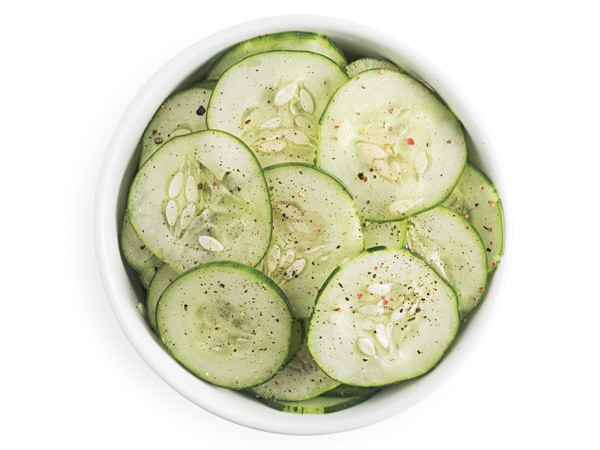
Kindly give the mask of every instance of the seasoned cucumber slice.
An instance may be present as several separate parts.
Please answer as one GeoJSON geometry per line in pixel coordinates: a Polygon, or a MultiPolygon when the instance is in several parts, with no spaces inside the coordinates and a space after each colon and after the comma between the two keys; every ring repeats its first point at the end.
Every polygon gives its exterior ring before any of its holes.
{"type": "Polygon", "coordinates": [[[253,268],[232,262],[216,262],[193,269],[180,276],[168,286],[161,296],[156,311],[156,319],[161,339],[172,356],[191,372],[203,380],[219,386],[240,389],[262,383],[273,377],[284,363],[288,353],[291,335],[291,317],[285,296],[281,290],[265,276],[253,268]]]}
{"type": "Polygon", "coordinates": [[[275,376],[265,383],[251,389],[254,394],[260,397],[288,401],[298,401],[313,398],[338,386],[340,383],[326,375],[313,360],[308,352],[306,345],[304,343],[296,356],[280,371],[275,376]]]}
{"type": "Polygon", "coordinates": [[[407,219],[407,248],[423,258],[454,288],[457,294],[461,316],[465,317],[479,302],[484,294],[487,281],[487,266],[485,249],[478,234],[466,220],[459,214],[447,208],[441,206],[407,219]]]}
{"type": "Polygon", "coordinates": [[[210,79],[218,79],[229,68],[249,56],[260,53],[276,50],[292,50],[313,52],[325,56],[332,60],[341,67],[346,66],[346,59],[342,52],[330,41],[325,37],[314,33],[302,32],[285,32],[261,36],[240,43],[228,50],[216,60],[207,76],[210,79]]]}
{"type": "Polygon", "coordinates": [[[466,162],[465,138],[461,124],[449,109],[444,105],[424,86],[409,75],[387,70],[371,70],[362,73],[344,84],[335,94],[321,118],[320,138],[316,164],[341,179],[355,196],[361,215],[368,221],[382,221],[399,220],[430,208],[443,201],[451,192],[457,182],[466,162]]]}
{"type": "Polygon", "coordinates": [[[488,273],[493,272],[501,260],[503,252],[503,220],[501,202],[498,194],[492,182],[480,171],[471,164],[467,164],[453,192],[443,205],[461,214],[471,222],[481,237],[487,252],[488,273]]]}
{"type": "Polygon", "coordinates": [[[178,93],[165,101],[157,111],[144,132],[142,139],[142,149],[139,162],[140,168],[151,155],[163,144],[174,137],[207,129],[206,122],[206,110],[215,82],[205,81],[178,93]]]}
{"type": "Polygon", "coordinates": [[[129,196],[130,221],[143,242],[152,252],[178,272],[182,272],[195,266],[218,260],[231,260],[254,266],[261,260],[270,243],[271,225],[271,206],[264,176],[255,156],[240,140],[224,132],[213,130],[194,133],[174,138],[161,147],[143,166],[134,179],[129,196]]]}
{"type": "Polygon", "coordinates": [[[351,195],[335,178],[317,168],[303,164],[283,164],[268,168],[265,172],[273,207],[273,233],[270,247],[262,264],[262,271],[279,284],[289,299],[294,317],[305,318],[310,316],[318,291],[331,272],[347,257],[352,257],[360,253],[364,248],[359,218],[351,195]]]}
{"type": "Polygon", "coordinates": [[[361,58],[348,64],[344,69],[348,76],[352,78],[359,74],[368,70],[379,69],[389,70],[391,71],[402,72],[402,70],[396,65],[388,60],[372,58],[361,58]]]}
{"type": "Polygon", "coordinates": [[[164,263],[157,271],[148,288],[146,302],[146,306],[148,321],[153,330],[157,331],[156,318],[155,319],[156,306],[158,303],[160,297],[164,291],[169,285],[178,275],[171,267],[164,263]]]}
{"type": "Polygon", "coordinates": [[[391,222],[367,222],[363,223],[363,232],[365,244],[365,248],[369,248],[382,246],[398,250],[404,247],[406,235],[406,221],[395,221],[391,222]]]}
{"type": "Polygon", "coordinates": [[[342,383],[360,387],[381,386],[416,377],[425,373],[434,367],[444,354],[456,335],[460,321],[455,293],[435,271],[421,259],[406,250],[397,251],[384,249],[374,250],[365,253],[341,266],[329,279],[319,295],[308,330],[308,347],[311,354],[322,370],[342,383]]]}
{"type": "Polygon", "coordinates": [[[248,57],[228,70],[220,79],[211,98],[207,115],[208,128],[223,130],[235,135],[248,144],[255,153],[263,167],[284,162],[298,162],[313,163],[318,135],[318,120],[328,101],[338,87],[348,79],[343,70],[329,59],[315,53],[295,51],[272,51],[248,57]]]}
{"type": "Polygon", "coordinates": [[[127,212],[124,216],[120,233],[120,241],[121,253],[126,261],[138,274],[141,283],[146,290],[152,281],[158,268],[162,265],[162,261],[157,258],[146,246],[140,239],[130,223],[127,212]]]}
{"type": "Polygon", "coordinates": [[[373,394],[348,397],[331,397],[321,396],[306,400],[297,402],[289,401],[282,401],[270,399],[261,399],[264,404],[274,409],[284,412],[300,414],[325,414],[337,412],[350,407],[355,406],[371,398],[373,394]]]}

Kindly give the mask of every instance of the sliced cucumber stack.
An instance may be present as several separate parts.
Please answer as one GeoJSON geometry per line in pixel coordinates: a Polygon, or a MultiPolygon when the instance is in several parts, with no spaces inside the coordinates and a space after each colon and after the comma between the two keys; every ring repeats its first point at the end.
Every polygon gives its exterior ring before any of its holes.
{"type": "Polygon", "coordinates": [[[292,31],[252,38],[218,54],[205,79],[169,97],[154,114],[137,146],[141,149],[138,171],[131,185],[119,243],[125,261],[136,271],[146,291],[147,320],[175,360],[205,382],[250,394],[271,408],[301,414],[331,413],[361,403],[386,386],[423,375],[436,366],[452,343],[462,322],[482,303],[489,278],[502,258],[504,230],[500,197],[490,179],[468,162],[465,135],[460,121],[426,82],[415,79],[391,61],[364,55],[349,63],[332,41],[318,34],[292,31]]]}
{"type": "Polygon", "coordinates": [[[348,81],[335,94],[321,118],[320,139],[316,164],[341,179],[354,195],[361,214],[368,221],[386,221],[402,219],[430,208],[443,201],[453,190],[466,163],[466,145],[462,127],[455,115],[423,85],[409,75],[387,70],[369,70],[348,81]]]}
{"type": "Polygon", "coordinates": [[[417,377],[431,370],[442,357],[456,335],[460,322],[456,296],[452,288],[424,261],[407,251],[382,250],[369,251],[341,266],[330,278],[319,295],[309,327],[308,338],[309,351],[321,369],[331,377],[345,384],[365,387],[382,386],[417,377]]]}
{"type": "Polygon", "coordinates": [[[352,257],[360,253],[364,247],[359,218],[351,194],[334,178],[316,167],[300,164],[284,164],[268,168],[265,173],[273,207],[273,234],[270,247],[262,264],[262,270],[280,286],[289,298],[294,317],[303,318],[310,317],[318,291],[331,272],[339,265],[344,258],[352,257]]]}
{"type": "Polygon", "coordinates": [[[313,163],[319,131],[318,121],[331,96],[348,78],[342,69],[331,60],[319,54],[301,51],[271,51],[251,56],[228,69],[219,80],[210,101],[207,118],[208,128],[227,131],[245,141],[255,153],[263,167],[279,163],[290,162],[313,163]]]}
{"type": "Polygon", "coordinates": [[[291,335],[291,317],[287,301],[282,291],[264,275],[256,270],[234,262],[216,262],[196,268],[179,277],[167,287],[161,296],[156,309],[156,320],[160,335],[167,349],[177,361],[201,379],[218,386],[240,389],[263,383],[274,376],[284,364],[289,351],[291,335]]]}
{"type": "Polygon", "coordinates": [[[250,150],[238,139],[222,131],[201,131],[172,139],[155,152],[139,171],[132,184],[129,196],[130,221],[142,241],[152,252],[179,273],[198,265],[219,260],[233,260],[253,266],[261,260],[270,242],[271,226],[271,208],[266,183],[261,168],[250,150]]]}

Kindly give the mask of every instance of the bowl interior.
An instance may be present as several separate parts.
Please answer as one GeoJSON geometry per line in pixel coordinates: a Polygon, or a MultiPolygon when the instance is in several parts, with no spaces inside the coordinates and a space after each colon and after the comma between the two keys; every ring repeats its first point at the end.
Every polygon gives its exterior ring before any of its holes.
{"type": "Polygon", "coordinates": [[[449,378],[469,354],[493,313],[505,273],[506,256],[491,280],[486,299],[462,328],[448,353],[436,368],[425,376],[393,386],[364,403],[343,411],[323,416],[287,414],[276,411],[238,393],[208,385],[186,371],[166,352],[137,309],[137,303],[145,303],[145,295],[134,273],[121,258],[118,245],[118,233],[127,199],[127,192],[137,166],[139,140],[154,112],[170,94],[203,78],[211,63],[219,53],[238,42],[258,35],[288,30],[317,32],[329,36],[349,57],[370,56],[387,58],[430,85],[458,116],[467,131],[469,159],[489,175],[496,185],[502,199],[506,200],[501,167],[466,94],[454,83],[422,56],[390,37],[361,25],[327,17],[313,16],[284,16],[268,18],[235,26],[200,41],[165,64],[142,88],[127,109],[110,143],[98,183],[94,226],[98,264],[106,293],[119,324],[140,355],[158,375],[188,399],[211,412],[236,423],[255,428],[274,432],[298,434],[315,434],[337,432],[361,427],[392,416],[408,408],[427,396],[449,378]]]}

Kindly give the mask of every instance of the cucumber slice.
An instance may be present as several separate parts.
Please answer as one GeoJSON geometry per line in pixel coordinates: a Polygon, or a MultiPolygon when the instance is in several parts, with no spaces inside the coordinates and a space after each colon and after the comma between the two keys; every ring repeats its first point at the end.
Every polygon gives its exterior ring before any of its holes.
{"type": "Polygon", "coordinates": [[[143,134],[142,141],[142,149],[139,162],[140,168],[154,152],[167,141],[177,136],[207,129],[206,122],[206,110],[215,82],[205,81],[174,95],[165,101],[156,112],[143,134]]]}
{"type": "Polygon", "coordinates": [[[326,375],[312,359],[305,344],[304,344],[296,356],[280,371],[275,376],[265,383],[251,389],[253,393],[259,397],[283,401],[299,401],[313,398],[338,386],[340,383],[326,375]]]}
{"type": "Polygon", "coordinates": [[[213,130],[198,132],[175,138],[163,145],[142,167],[133,181],[129,196],[130,221],[143,242],[152,252],[178,272],[182,272],[195,266],[218,260],[231,260],[254,266],[261,260],[269,245],[271,232],[271,206],[264,176],[256,159],[250,150],[238,139],[224,132],[213,130]]]}
{"type": "Polygon", "coordinates": [[[276,50],[292,50],[313,52],[325,56],[332,60],[342,68],[347,64],[346,59],[342,52],[329,40],[325,37],[314,33],[302,32],[283,32],[258,37],[239,43],[220,56],[213,64],[207,76],[210,79],[219,79],[227,69],[249,56],[260,53],[276,50]]]}
{"type": "Polygon", "coordinates": [[[273,233],[270,247],[261,267],[263,272],[276,282],[286,294],[291,304],[293,316],[299,318],[310,317],[317,294],[323,283],[344,258],[358,255],[364,248],[360,222],[352,196],[335,178],[317,168],[303,164],[288,164],[269,167],[265,171],[273,207],[273,233]]]}
{"type": "Polygon", "coordinates": [[[372,58],[360,58],[348,64],[344,69],[348,76],[352,78],[363,72],[370,70],[376,69],[391,70],[389,71],[403,72],[398,66],[388,60],[372,58]]]}
{"type": "Polygon", "coordinates": [[[406,221],[394,221],[392,222],[367,222],[363,223],[363,232],[365,244],[365,248],[369,248],[383,246],[392,249],[400,250],[405,245],[406,231],[406,221]]]}
{"type": "Polygon", "coordinates": [[[180,276],[168,286],[161,296],[156,309],[156,319],[161,339],[172,356],[193,374],[208,382],[219,386],[240,389],[262,383],[271,378],[285,362],[289,350],[291,335],[291,317],[285,294],[265,276],[253,268],[232,262],[216,262],[195,268],[180,276]]]}
{"type": "Polygon", "coordinates": [[[487,281],[487,271],[486,252],[479,236],[473,227],[458,213],[447,208],[441,206],[422,213],[407,220],[407,248],[424,259],[454,288],[457,294],[461,316],[465,317],[474,309],[483,297],[487,281]]]}
{"type": "Polygon", "coordinates": [[[339,385],[333,389],[322,394],[321,397],[347,398],[357,397],[370,396],[380,390],[380,388],[362,387],[358,387],[346,385],[339,385]]]}
{"type": "Polygon", "coordinates": [[[160,297],[164,291],[178,275],[171,267],[164,263],[157,271],[148,288],[146,302],[146,306],[148,321],[151,327],[155,331],[157,331],[156,318],[155,319],[156,306],[158,303],[160,297]]]}
{"type": "Polygon", "coordinates": [[[320,293],[309,325],[308,338],[308,348],[314,359],[325,373],[342,383],[362,387],[383,386],[419,376],[431,370],[442,357],[456,335],[460,321],[455,293],[436,272],[421,259],[405,250],[372,249],[341,266],[329,279],[320,293]]]}
{"type": "Polygon", "coordinates": [[[344,398],[342,397],[329,397],[321,396],[306,400],[297,402],[287,401],[282,401],[270,399],[262,399],[261,401],[266,405],[274,409],[284,412],[300,414],[325,414],[337,412],[359,404],[371,398],[372,394],[368,395],[362,395],[344,398]]]}
{"type": "Polygon", "coordinates": [[[298,319],[292,320],[292,328],[290,346],[286,363],[290,361],[297,355],[305,341],[305,326],[304,321],[298,319]]]}
{"type": "Polygon", "coordinates": [[[124,216],[120,233],[120,243],[121,253],[126,261],[138,274],[139,280],[144,288],[148,289],[151,282],[155,275],[158,268],[162,265],[162,261],[157,258],[146,246],[140,239],[130,223],[127,212],[124,216]]]}
{"type": "Polygon", "coordinates": [[[493,272],[501,260],[503,252],[503,218],[500,198],[493,184],[481,171],[471,164],[467,164],[453,192],[443,205],[461,214],[471,222],[481,237],[487,252],[488,273],[493,272]]]}
{"type": "Polygon", "coordinates": [[[457,117],[424,86],[409,75],[386,70],[369,70],[350,80],[335,93],[321,119],[320,140],[316,161],[317,165],[339,177],[355,196],[360,213],[367,221],[382,221],[399,220],[430,208],[441,202],[452,192],[466,163],[466,147],[463,129],[457,117]]]}
{"type": "Polygon", "coordinates": [[[301,162],[310,163],[314,161],[318,130],[318,120],[328,101],[338,87],[348,79],[342,69],[329,59],[315,53],[296,51],[273,51],[248,57],[228,70],[219,80],[210,102],[207,114],[208,128],[223,130],[239,137],[250,146],[257,156],[263,167],[286,162],[301,162]]]}

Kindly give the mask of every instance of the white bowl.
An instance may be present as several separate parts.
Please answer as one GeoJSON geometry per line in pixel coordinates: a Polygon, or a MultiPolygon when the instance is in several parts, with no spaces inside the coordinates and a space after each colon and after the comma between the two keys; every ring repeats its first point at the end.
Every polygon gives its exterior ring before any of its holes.
{"type": "Polygon", "coordinates": [[[426,397],[452,376],[474,347],[492,316],[500,297],[500,289],[504,282],[508,254],[494,275],[485,300],[473,316],[462,328],[454,344],[439,365],[427,375],[389,388],[363,404],[335,413],[321,416],[292,414],[279,412],[235,392],[208,385],[185,370],[166,352],[137,309],[137,304],[145,300],[136,278],[123,261],[119,253],[118,232],[126,201],[126,195],[137,164],[137,144],[153,113],[169,94],[203,75],[211,61],[222,51],[236,43],[258,35],[290,30],[315,32],[327,35],[348,54],[386,57],[434,88],[464,124],[470,141],[469,159],[486,172],[495,183],[506,206],[506,194],[503,177],[489,138],[485,133],[466,94],[422,56],[389,36],[358,24],[328,17],[293,15],[267,18],[238,25],[205,38],[169,61],[149,79],[130,104],[115,131],[106,153],[97,187],[94,224],[97,259],[105,291],[118,322],[138,353],[161,378],[188,399],[216,415],[245,426],[273,432],[295,434],[320,434],[344,431],[369,425],[402,412],[426,397]]]}

